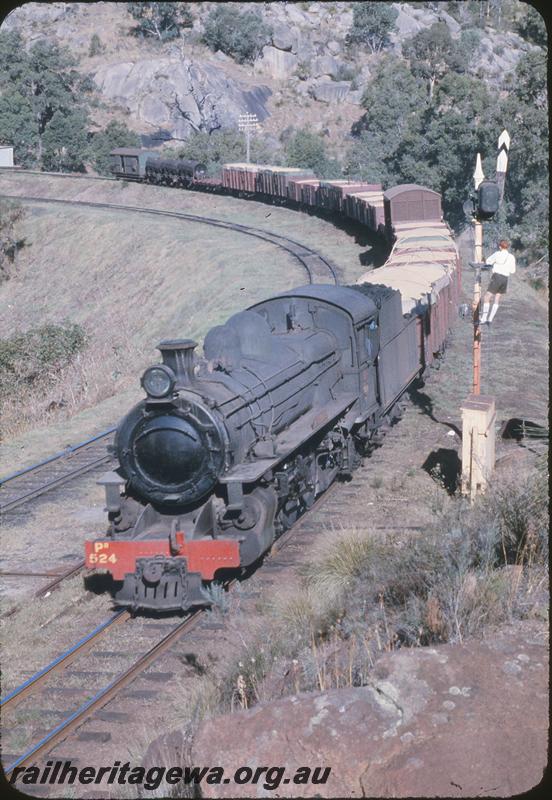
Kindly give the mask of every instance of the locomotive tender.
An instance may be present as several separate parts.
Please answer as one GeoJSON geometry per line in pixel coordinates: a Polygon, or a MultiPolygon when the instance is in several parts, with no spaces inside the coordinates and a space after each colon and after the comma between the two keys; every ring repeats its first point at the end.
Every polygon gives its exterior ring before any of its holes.
{"type": "MultiPolygon", "coordinates": [[[[141,378],[146,397],[121,420],[114,440],[119,466],[103,477],[109,517],[108,535],[86,543],[86,567],[110,572],[116,604],[134,609],[177,611],[210,602],[207,583],[252,566],[338,476],[348,476],[379,439],[381,429],[398,414],[398,399],[442,350],[458,301],[460,282],[458,253],[448,227],[442,222],[440,196],[427,188],[408,184],[383,193],[377,186],[343,181],[320,182],[291,169],[225,164],[221,190],[254,196],[256,186],[264,200],[268,194],[301,206],[317,204],[357,220],[395,242],[385,266],[362,276],[354,287],[317,284],[296,288],[256,304],[207,332],[202,358],[195,353],[196,343],[190,340],[163,341],[158,345],[163,362],[149,367],[141,378]]],[[[135,168],[147,181],[148,157],[137,151],[124,168],[135,168]]],[[[203,179],[191,178],[197,188],[203,179]]]]}

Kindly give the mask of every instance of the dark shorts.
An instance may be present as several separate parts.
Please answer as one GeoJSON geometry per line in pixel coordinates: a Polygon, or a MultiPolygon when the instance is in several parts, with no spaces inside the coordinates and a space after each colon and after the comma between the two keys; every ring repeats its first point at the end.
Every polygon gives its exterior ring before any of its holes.
{"type": "Polygon", "coordinates": [[[491,279],[488,288],[488,292],[494,294],[503,294],[507,292],[508,278],[509,277],[495,273],[491,275],[491,279]]]}

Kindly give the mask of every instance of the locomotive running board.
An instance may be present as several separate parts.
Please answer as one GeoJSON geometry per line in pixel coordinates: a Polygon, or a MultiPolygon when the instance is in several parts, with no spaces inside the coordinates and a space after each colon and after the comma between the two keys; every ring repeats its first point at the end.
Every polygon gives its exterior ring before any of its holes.
{"type": "Polygon", "coordinates": [[[275,457],[258,459],[253,461],[236,465],[220,478],[220,482],[224,484],[256,482],[267,472],[273,468],[310,438],[315,433],[340,416],[359,398],[354,394],[350,393],[341,396],[321,409],[314,409],[301,417],[276,439],[274,444],[276,453],[275,457]]]}

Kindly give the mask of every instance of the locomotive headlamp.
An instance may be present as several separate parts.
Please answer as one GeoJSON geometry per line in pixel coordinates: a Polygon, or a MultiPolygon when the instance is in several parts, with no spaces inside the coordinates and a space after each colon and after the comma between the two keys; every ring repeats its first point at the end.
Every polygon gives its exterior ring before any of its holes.
{"type": "Polygon", "coordinates": [[[175,375],[171,368],[163,364],[148,368],[144,373],[140,383],[149,396],[156,398],[161,398],[171,393],[175,384],[175,375]]]}

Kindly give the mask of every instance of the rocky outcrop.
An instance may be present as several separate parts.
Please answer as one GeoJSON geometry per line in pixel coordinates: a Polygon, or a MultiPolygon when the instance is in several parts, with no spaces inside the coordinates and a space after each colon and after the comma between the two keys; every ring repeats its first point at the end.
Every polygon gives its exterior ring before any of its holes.
{"type": "Polygon", "coordinates": [[[346,81],[333,81],[328,78],[322,78],[315,83],[311,88],[309,92],[314,99],[326,103],[341,103],[347,98],[350,88],[350,83],[346,81]]]}
{"type": "MultiPolygon", "coordinates": [[[[477,796],[507,796],[525,791],[540,782],[547,760],[548,654],[542,629],[526,627],[485,641],[387,653],[377,662],[369,686],[293,696],[246,711],[212,719],[202,725],[192,747],[193,764],[222,764],[228,776],[240,765],[284,764],[290,777],[299,766],[332,767],[328,783],[314,787],[281,783],[277,795],[334,797],[477,796]]],[[[232,784],[202,787],[203,797],[252,796],[252,787],[232,784]]],[[[154,744],[158,751],[171,747],[170,736],[154,744]]],[[[259,783],[253,793],[264,797],[266,792],[259,783]]],[[[181,740],[176,733],[176,749],[181,740]]]]}
{"type": "Polygon", "coordinates": [[[59,2],[47,3],[37,3],[35,2],[22,4],[12,11],[2,23],[2,28],[6,30],[11,30],[38,24],[44,24],[58,21],[64,17],[73,13],[72,3],[59,2]]]}
{"type": "MultiPolygon", "coordinates": [[[[240,113],[255,113],[262,122],[273,112],[276,118],[273,134],[281,116],[287,117],[292,108],[307,94],[314,104],[358,104],[378,58],[363,48],[349,49],[346,38],[354,19],[351,2],[337,2],[289,3],[279,2],[259,4],[258,11],[273,33],[254,65],[240,64],[220,51],[214,54],[200,40],[212,4],[194,4],[193,28],[182,31],[179,38],[162,44],[150,39],[140,40],[131,34],[135,24],[124,3],[23,3],[2,22],[2,30],[19,30],[28,46],[42,39],[68,47],[75,53],[84,72],[92,72],[99,87],[101,101],[91,113],[101,128],[106,119],[124,112],[126,124],[143,135],[144,144],[155,144],[161,140],[186,139],[194,129],[209,131],[222,127],[235,127],[240,113]],[[101,56],[89,57],[91,35],[98,34],[103,48],[101,56]],[[271,91],[280,96],[278,104],[270,102],[271,91]]],[[[475,74],[479,69],[498,86],[513,69],[523,52],[532,48],[518,36],[487,29],[470,69],[475,74]]],[[[441,19],[456,39],[461,34],[459,23],[438,4],[423,7],[419,4],[395,3],[397,31],[390,36],[393,50],[399,55],[403,41],[441,19]]],[[[344,136],[350,122],[345,113],[338,136],[344,136]]],[[[317,111],[325,113],[323,105],[317,111]]]]}
{"type": "Polygon", "coordinates": [[[261,58],[256,61],[256,71],[267,74],[274,79],[284,79],[290,77],[294,72],[298,65],[298,57],[291,52],[271,46],[266,45],[263,49],[261,58]]]}
{"type": "Polygon", "coordinates": [[[240,113],[255,113],[261,122],[269,115],[265,104],[272,91],[267,86],[241,83],[228,76],[223,69],[212,64],[195,62],[184,58],[169,57],[145,59],[100,65],[92,75],[100,91],[106,99],[132,112],[139,121],[158,132],[160,138],[186,139],[191,130],[205,130],[210,131],[223,127],[235,127],[240,113]]]}

